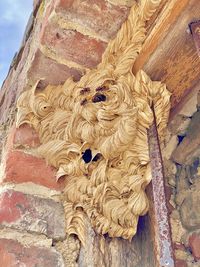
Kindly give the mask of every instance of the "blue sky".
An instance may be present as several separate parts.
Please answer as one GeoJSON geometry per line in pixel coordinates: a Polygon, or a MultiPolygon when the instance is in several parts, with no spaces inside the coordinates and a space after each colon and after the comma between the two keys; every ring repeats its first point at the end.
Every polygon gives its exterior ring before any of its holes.
{"type": "Polygon", "coordinates": [[[0,0],[0,88],[9,70],[9,67],[15,53],[19,50],[25,29],[30,15],[33,9],[33,0],[0,0]]]}

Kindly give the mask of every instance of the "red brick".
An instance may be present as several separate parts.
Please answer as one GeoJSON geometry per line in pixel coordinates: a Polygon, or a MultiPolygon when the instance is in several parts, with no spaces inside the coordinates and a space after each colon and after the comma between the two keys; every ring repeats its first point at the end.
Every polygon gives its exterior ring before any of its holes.
{"type": "Polygon", "coordinates": [[[64,266],[63,260],[60,254],[57,252],[52,248],[38,248],[33,246],[29,247],[26,247],[14,240],[6,239],[0,239],[0,266],[5,267],[20,267],[24,266],[29,267],[59,267],[64,266]]]}
{"type": "MultiPolygon", "coordinates": [[[[16,261],[14,255],[11,254],[4,249],[6,248],[3,248],[0,244],[0,256],[1,254],[0,261],[0,266],[12,267],[16,267],[17,266],[16,261]]],[[[0,241],[1,243],[3,240],[0,241]]]]}
{"type": "Polygon", "coordinates": [[[175,261],[175,266],[178,267],[187,267],[187,263],[183,260],[177,259],[175,261]]]}
{"type": "Polygon", "coordinates": [[[32,182],[36,184],[42,185],[52,189],[58,190],[62,190],[64,187],[64,178],[61,178],[57,183],[56,178],[56,170],[54,167],[47,165],[45,160],[31,155],[19,150],[14,150],[15,148],[28,147],[36,147],[40,144],[38,135],[33,128],[26,124],[25,124],[16,129],[14,125],[10,131],[5,149],[6,152],[4,162],[4,173],[2,179],[3,182],[10,182],[17,183],[32,182]]]}
{"type": "Polygon", "coordinates": [[[12,196],[12,198],[9,194],[9,192],[7,192],[3,194],[0,199],[0,223],[4,222],[9,223],[11,223],[20,219],[21,215],[21,210],[17,207],[18,203],[23,203],[23,209],[28,209],[29,207],[29,202],[28,204],[27,199],[23,194],[15,192],[12,196]]]}
{"type": "MultiPolygon", "coordinates": [[[[77,70],[72,68],[67,67],[66,65],[60,64],[55,61],[54,60],[47,57],[39,50],[38,50],[35,55],[31,66],[28,72],[28,78],[33,82],[37,81],[39,79],[45,79],[42,81],[43,85],[43,86],[47,86],[48,84],[55,85],[61,84],[65,82],[67,78],[71,77],[72,76],[76,82],[80,79],[81,75],[80,71],[77,70]]],[[[65,48],[67,51],[66,47],[65,48]]]]}
{"type": "Polygon", "coordinates": [[[40,143],[39,137],[35,130],[30,126],[27,124],[23,124],[18,128],[14,128],[13,131],[13,143],[14,147],[22,146],[34,148],[34,147],[38,147],[40,143]]]}
{"type": "Polygon", "coordinates": [[[194,233],[189,237],[189,245],[192,251],[192,253],[194,257],[196,260],[200,260],[200,234],[194,233]]]}
{"type": "MultiPolygon", "coordinates": [[[[82,34],[76,31],[72,30],[62,29],[57,25],[49,22],[43,30],[41,37],[41,43],[46,46],[53,49],[53,51],[56,51],[57,56],[67,60],[72,61],[86,67],[91,68],[97,65],[101,60],[102,54],[106,47],[106,43],[89,37],[82,34]]],[[[49,67],[48,70],[49,72],[49,67]]]]}
{"type": "Polygon", "coordinates": [[[7,190],[0,194],[0,225],[9,227],[20,230],[24,230],[38,233],[47,235],[49,237],[57,239],[60,238],[64,238],[65,234],[64,211],[63,206],[51,199],[47,199],[41,198],[31,195],[25,194],[11,190],[7,190]]]}
{"type": "Polygon", "coordinates": [[[14,151],[10,150],[6,156],[4,176],[3,177],[3,181],[6,182],[21,183],[28,182],[32,182],[36,184],[42,185],[52,189],[58,190],[62,190],[64,187],[64,178],[60,178],[58,182],[56,182],[56,169],[48,165],[44,159],[38,158],[20,151],[14,151]]]}
{"type": "Polygon", "coordinates": [[[67,20],[75,22],[87,28],[91,29],[98,34],[103,37],[109,39],[114,37],[127,17],[129,13],[130,8],[123,6],[118,6],[110,4],[108,1],[102,0],[87,0],[83,1],[77,0],[72,0],[68,1],[64,0],[56,0],[56,10],[59,14],[60,11],[65,16],[67,20]]]}

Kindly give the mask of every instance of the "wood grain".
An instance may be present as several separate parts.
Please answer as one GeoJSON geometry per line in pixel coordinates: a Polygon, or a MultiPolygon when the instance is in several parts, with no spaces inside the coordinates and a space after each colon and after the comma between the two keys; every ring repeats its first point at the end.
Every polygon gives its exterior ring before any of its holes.
{"type": "Polygon", "coordinates": [[[171,0],[169,1],[165,1],[165,3],[162,3],[163,8],[160,12],[160,14],[155,14],[157,15],[156,19],[153,20],[155,21],[150,20],[151,24],[147,25],[149,33],[146,39],[141,52],[137,59],[133,68],[133,71],[136,72],[142,68],[148,60],[152,53],[158,48],[159,48],[159,45],[164,38],[167,34],[171,24],[178,19],[177,18],[181,13],[187,5],[190,0],[181,0],[183,1],[175,0],[171,0]]]}
{"type": "Polygon", "coordinates": [[[78,267],[143,267],[155,267],[153,252],[153,241],[150,236],[150,225],[148,215],[140,218],[138,226],[138,231],[136,236],[130,242],[121,238],[110,238],[106,235],[107,236],[101,236],[96,234],[92,229],[88,222],[88,226],[87,241],[85,247],[82,247],[80,253],[78,263],[78,267]]]}
{"type": "Polygon", "coordinates": [[[160,80],[165,83],[172,94],[172,107],[174,108],[181,100],[181,99],[191,92],[200,79],[200,62],[194,43],[192,36],[189,31],[188,24],[192,21],[199,19],[200,15],[200,4],[199,0],[184,0],[182,1],[174,1],[174,10],[171,10],[171,15],[163,19],[163,23],[159,25],[157,31],[155,31],[154,37],[152,34],[152,39],[147,40],[143,48],[143,51],[138,58],[134,67],[134,71],[137,71],[141,66],[153,80],[160,80]],[[163,34],[162,31],[166,31],[163,34]]]}

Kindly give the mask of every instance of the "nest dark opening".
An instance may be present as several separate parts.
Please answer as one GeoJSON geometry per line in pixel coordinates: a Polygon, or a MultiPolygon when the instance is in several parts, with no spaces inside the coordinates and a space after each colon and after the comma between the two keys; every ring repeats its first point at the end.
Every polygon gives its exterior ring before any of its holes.
{"type": "Polygon", "coordinates": [[[86,149],[84,153],[83,151],[82,159],[83,159],[85,163],[89,163],[92,159],[92,154],[91,149],[86,149]]]}

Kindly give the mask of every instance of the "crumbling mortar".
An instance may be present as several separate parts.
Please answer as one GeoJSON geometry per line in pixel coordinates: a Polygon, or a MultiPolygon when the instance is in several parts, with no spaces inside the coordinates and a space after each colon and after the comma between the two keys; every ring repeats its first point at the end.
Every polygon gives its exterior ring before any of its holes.
{"type": "Polygon", "coordinates": [[[54,242],[53,245],[56,249],[58,251],[62,254],[64,261],[66,267],[78,267],[77,261],[78,259],[80,248],[80,242],[77,237],[78,236],[72,235],[68,236],[67,236],[65,240],[57,242],[54,242]]]}

